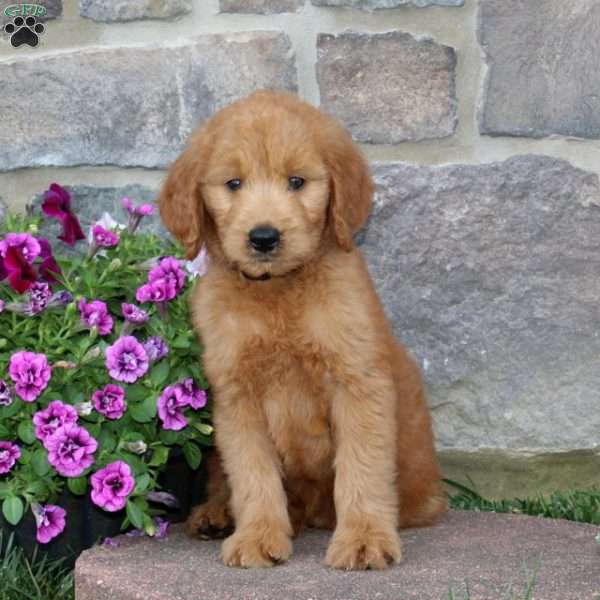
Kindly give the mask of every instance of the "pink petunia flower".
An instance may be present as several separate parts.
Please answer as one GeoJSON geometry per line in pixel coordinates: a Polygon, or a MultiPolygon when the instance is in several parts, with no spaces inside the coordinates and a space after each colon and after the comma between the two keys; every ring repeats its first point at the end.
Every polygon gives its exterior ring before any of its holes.
{"type": "Polygon", "coordinates": [[[147,322],[149,318],[148,313],[134,304],[122,303],[121,305],[122,313],[125,319],[129,322],[136,325],[141,325],[147,322]]]}
{"type": "Polygon", "coordinates": [[[121,418],[125,412],[127,407],[125,400],[125,390],[120,386],[113,384],[107,384],[103,389],[95,391],[92,396],[92,401],[96,410],[101,414],[112,420],[116,420],[121,418]]]}
{"type": "Polygon", "coordinates": [[[17,445],[7,441],[0,441],[0,475],[8,473],[12,468],[21,455],[21,451],[17,445]]]}
{"type": "Polygon", "coordinates": [[[183,413],[184,408],[189,405],[189,399],[185,394],[181,387],[177,385],[172,385],[165,388],[157,401],[158,414],[163,424],[163,429],[177,431],[184,428],[189,424],[183,413]]]}
{"type": "Polygon", "coordinates": [[[124,508],[128,497],[135,487],[135,481],[133,474],[129,465],[123,461],[119,460],[109,464],[92,475],[91,479],[92,489],[91,496],[93,503],[109,512],[115,512],[124,508]]]}
{"type": "Polygon", "coordinates": [[[128,233],[133,234],[144,216],[148,216],[154,213],[154,206],[150,204],[143,204],[139,206],[135,206],[131,199],[127,197],[122,197],[122,206],[125,208],[129,215],[128,233]]]}
{"type": "Polygon", "coordinates": [[[192,407],[193,409],[198,410],[204,407],[207,402],[207,396],[205,391],[197,387],[193,379],[191,378],[187,378],[177,384],[181,389],[187,400],[188,405],[192,407]]]}
{"type": "Polygon", "coordinates": [[[36,412],[33,417],[33,422],[35,426],[35,435],[40,441],[44,442],[61,427],[68,424],[73,424],[77,422],[78,414],[73,406],[66,404],[59,400],[55,400],[50,403],[46,409],[36,412]]]}
{"type": "Polygon", "coordinates": [[[118,245],[120,238],[116,233],[109,230],[105,229],[99,225],[95,225],[92,230],[93,235],[95,243],[100,247],[109,248],[118,245]]]}
{"type": "Polygon", "coordinates": [[[148,278],[149,283],[165,279],[174,282],[176,293],[179,293],[183,288],[185,284],[185,273],[181,267],[179,262],[176,258],[169,256],[160,259],[158,266],[154,267],[150,272],[148,278]]]}
{"type": "Polygon", "coordinates": [[[57,282],[56,276],[62,275],[62,271],[53,256],[50,244],[46,238],[39,238],[39,242],[41,250],[40,256],[42,261],[39,267],[39,275],[45,280],[51,283],[57,282]]]}
{"type": "Polygon", "coordinates": [[[32,266],[23,255],[21,247],[11,246],[6,249],[5,256],[2,258],[0,268],[0,279],[8,278],[12,289],[21,294],[28,290],[37,280],[37,276],[32,266]]]}
{"type": "Polygon", "coordinates": [[[29,294],[28,313],[32,315],[37,314],[46,309],[52,296],[52,292],[48,283],[42,282],[36,282],[30,287],[28,292],[29,294]]]}
{"type": "Polygon", "coordinates": [[[52,370],[45,355],[26,351],[18,351],[11,356],[9,366],[9,375],[15,384],[16,392],[25,402],[33,402],[43,391],[46,388],[51,377],[52,370]]]}
{"type": "Polygon", "coordinates": [[[0,257],[5,258],[8,250],[11,247],[20,250],[22,256],[28,263],[32,264],[41,252],[40,242],[35,237],[28,233],[7,233],[3,240],[0,241],[0,257]]]}
{"type": "Polygon", "coordinates": [[[157,362],[169,354],[169,346],[164,339],[159,336],[151,336],[142,344],[145,350],[151,363],[157,362]]]}
{"type": "Polygon", "coordinates": [[[2,379],[0,379],[0,406],[8,406],[12,404],[13,400],[13,396],[12,391],[8,384],[2,379]]]}
{"type": "Polygon", "coordinates": [[[56,505],[40,505],[32,502],[32,511],[36,520],[37,530],[36,538],[39,543],[46,544],[62,533],[66,525],[66,510],[56,505]]]}
{"type": "Polygon", "coordinates": [[[112,331],[113,325],[113,320],[109,313],[105,302],[98,300],[92,301],[88,303],[84,297],[79,304],[79,308],[81,316],[81,320],[84,325],[89,328],[96,327],[99,335],[103,336],[108,334],[112,331]]]}
{"type": "Polygon", "coordinates": [[[149,362],[147,354],[143,346],[132,336],[125,336],[120,338],[112,345],[106,349],[106,366],[109,371],[110,376],[119,381],[130,383],[134,382],[145,374],[148,370],[149,362]]]}
{"type": "Polygon", "coordinates": [[[59,428],[49,437],[45,440],[44,445],[48,452],[48,461],[56,470],[59,474],[68,477],[79,477],[94,461],[94,454],[98,446],[97,442],[86,429],[73,423],[70,423],[59,428]]]}
{"type": "Polygon", "coordinates": [[[149,283],[143,285],[138,288],[136,292],[136,298],[138,302],[148,302],[163,303],[174,299],[177,294],[176,284],[172,279],[161,278],[149,283]]]}
{"type": "Polygon", "coordinates": [[[73,246],[77,240],[86,239],[77,217],[72,213],[70,204],[71,200],[70,194],[58,184],[54,183],[50,185],[50,188],[44,194],[44,199],[42,205],[42,211],[48,216],[57,218],[62,222],[63,232],[57,237],[69,245],[73,246]]]}

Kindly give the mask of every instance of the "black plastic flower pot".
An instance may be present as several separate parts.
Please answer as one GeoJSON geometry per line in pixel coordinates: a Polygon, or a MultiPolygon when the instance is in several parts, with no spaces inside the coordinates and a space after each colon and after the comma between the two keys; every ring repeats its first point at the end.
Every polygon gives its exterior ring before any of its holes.
{"type": "MultiPolygon", "coordinates": [[[[114,513],[106,512],[93,504],[88,493],[83,496],[75,496],[65,488],[55,503],[67,510],[67,520],[65,531],[47,544],[39,545],[36,540],[37,527],[34,518],[30,510],[16,526],[9,525],[0,512],[0,530],[3,534],[4,542],[0,553],[4,551],[9,536],[14,533],[14,540],[25,552],[28,557],[32,556],[36,548],[38,556],[46,555],[50,559],[63,559],[65,567],[72,568],[81,552],[107,537],[113,537],[121,533],[121,527],[125,514],[124,510],[114,513]]],[[[177,509],[167,508],[164,517],[171,522],[179,522],[185,519],[194,505],[201,503],[205,495],[207,472],[205,459],[197,470],[190,469],[182,454],[176,453],[169,460],[167,468],[159,479],[163,489],[174,495],[180,501],[177,509]]],[[[156,508],[165,508],[157,504],[156,508]]]]}

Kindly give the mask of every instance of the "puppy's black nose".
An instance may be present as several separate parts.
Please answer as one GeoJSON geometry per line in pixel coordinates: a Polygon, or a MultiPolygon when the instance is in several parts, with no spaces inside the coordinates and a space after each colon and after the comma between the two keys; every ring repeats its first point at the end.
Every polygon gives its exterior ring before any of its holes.
{"type": "Polygon", "coordinates": [[[273,250],[279,244],[280,238],[280,232],[275,228],[268,226],[260,226],[251,230],[249,234],[249,241],[251,246],[256,250],[260,252],[266,253],[273,250]]]}

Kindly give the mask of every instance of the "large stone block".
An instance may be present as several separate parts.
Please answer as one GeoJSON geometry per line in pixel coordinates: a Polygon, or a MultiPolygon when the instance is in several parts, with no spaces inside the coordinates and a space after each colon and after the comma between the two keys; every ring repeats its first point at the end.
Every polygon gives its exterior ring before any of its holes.
{"type": "Polygon", "coordinates": [[[595,0],[578,0],[572,3],[560,0],[480,0],[479,35],[489,68],[484,88],[484,97],[480,118],[480,131],[485,134],[524,136],[537,138],[554,134],[587,138],[600,138],[600,71],[597,66],[600,53],[600,4],[595,0]]]}
{"type": "Polygon", "coordinates": [[[245,13],[268,14],[296,12],[300,10],[304,4],[306,0],[219,0],[220,11],[226,13],[245,13]]]}
{"type": "Polygon", "coordinates": [[[456,51],[429,39],[417,39],[407,33],[394,31],[380,34],[357,33],[323,34],[318,35],[318,51],[317,74],[320,89],[321,107],[344,123],[357,141],[363,142],[393,144],[408,140],[419,140],[445,137],[453,134],[457,123],[455,88],[456,51]]]}
{"type": "Polygon", "coordinates": [[[164,167],[177,157],[193,129],[223,106],[258,89],[269,88],[296,91],[296,72],[289,40],[286,35],[276,32],[243,32],[200,36],[179,46],[155,45],[151,46],[81,49],[56,55],[12,59],[0,63],[0,115],[0,170],[52,165],[65,166],[87,164],[94,165],[109,164],[123,166],[164,167]]]}
{"type": "Polygon", "coordinates": [[[432,6],[464,6],[464,0],[311,0],[313,5],[322,6],[347,7],[366,10],[389,9],[397,8],[403,6],[425,7],[432,6]]]}
{"type": "Polygon", "coordinates": [[[79,0],[80,16],[102,22],[127,21],[142,19],[166,19],[180,16],[190,12],[192,8],[192,0],[79,0]]]}
{"type": "Polygon", "coordinates": [[[465,449],[490,448],[565,450],[597,448],[600,425],[600,318],[600,186],[597,175],[574,168],[569,162],[548,157],[528,155],[492,164],[421,167],[401,163],[379,164],[373,169],[378,189],[373,212],[360,240],[394,330],[420,361],[428,385],[439,447],[465,449]]]}

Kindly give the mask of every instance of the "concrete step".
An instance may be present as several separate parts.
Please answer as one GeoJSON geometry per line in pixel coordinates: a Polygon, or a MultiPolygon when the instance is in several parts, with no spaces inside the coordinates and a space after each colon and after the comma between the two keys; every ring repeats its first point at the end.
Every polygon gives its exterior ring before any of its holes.
{"type": "Polygon", "coordinates": [[[159,541],[146,538],[119,538],[119,548],[96,547],[83,553],[76,564],[76,600],[394,600],[523,600],[528,583],[536,572],[536,582],[531,600],[597,600],[600,596],[600,545],[594,540],[600,528],[571,522],[514,515],[468,512],[451,512],[436,526],[425,529],[406,530],[402,532],[404,559],[401,564],[383,572],[339,572],[326,567],[323,562],[330,532],[308,530],[294,542],[294,554],[288,563],[269,569],[248,570],[225,567],[219,560],[219,542],[203,542],[186,538],[180,526],[173,527],[167,540],[159,541]]]}

